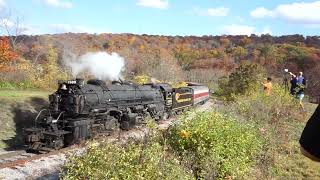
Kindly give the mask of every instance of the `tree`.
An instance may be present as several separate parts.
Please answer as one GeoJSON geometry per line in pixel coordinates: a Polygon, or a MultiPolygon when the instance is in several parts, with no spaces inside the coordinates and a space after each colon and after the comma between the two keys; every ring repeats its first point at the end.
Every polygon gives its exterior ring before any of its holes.
{"type": "Polygon", "coordinates": [[[228,78],[223,78],[219,80],[219,82],[220,94],[227,98],[229,100],[233,100],[233,95],[242,95],[256,91],[265,76],[265,70],[261,65],[254,63],[246,62],[242,62],[239,67],[235,69],[235,71],[230,74],[228,78]]]}
{"type": "Polygon", "coordinates": [[[195,60],[199,59],[199,55],[195,52],[197,51],[193,51],[189,49],[185,49],[187,50],[177,51],[175,51],[175,57],[178,61],[180,65],[182,68],[182,70],[189,70],[192,64],[195,60]]]}
{"type": "Polygon", "coordinates": [[[219,40],[221,45],[223,46],[221,47],[226,47],[230,45],[230,40],[226,37],[221,37],[219,40]]]}
{"type": "Polygon", "coordinates": [[[59,69],[58,60],[58,55],[56,51],[53,47],[49,47],[48,52],[46,57],[47,61],[43,66],[42,65],[43,71],[42,72],[43,76],[41,80],[42,81],[41,84],[39,84],[40,87],[45,88],[51,88],[53,87],[57,84],[56,80],[62,79],[66,79],[67,78],[67,74],[59,69]]]}
{"type": "Polygon", "coordinates": [[[240,45],[244,47],[250,44],[252,41],[250,38],[246,37],[242,38],[240,41],[240,45]]]}
{"type": "Polygon", "coordinates": [[[10,43],[11,46],[14,51],[16,50],[16,46],[18,43],[18,42],[23,40],[23,37],[19,36],[22,35],[27,29],[22,23],[23,19],[19,16],[12,16],[10,12],[6,15],[0,18],[0,27],[4,33],[5,34],[8,36],[10,43]]]}
{"type": "Polygon", "coordinates": [[[232,48],[232,54],[235,58],[237,61],[244,59],[246,55],[247,56],[248,55],[248,51],[244,48],[240,46],[239,46],[232,48]]]}
{"type": "Polygon", "coordinates": [[[18,55],[11,49],[8,38],[4,37],[0,37],[0,71],[4,72],[8,71],[12,71],[14,68],[13,69],[12,65],[17,59],[18,55]]]}

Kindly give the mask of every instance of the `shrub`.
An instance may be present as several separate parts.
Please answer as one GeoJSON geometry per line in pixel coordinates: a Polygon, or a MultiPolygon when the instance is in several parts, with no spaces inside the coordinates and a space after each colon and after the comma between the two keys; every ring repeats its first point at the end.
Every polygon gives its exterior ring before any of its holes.
{"type": "Polygon", "coordinates": [[[168,142],[173,149],[180,155],[182,164],[191,169],[197,179],[201,178],[210,179],[221,179],[229,177],[234,178],[243,178],[254,162],[255,155],[261,150],[262,142],[258,135],[258,134],[251,124],[242,124],[228,116],[226,116],[216,112],[206,112],[204,113],[198,113],[193,117],[189,118],[185,117],[180,123],[169,129],[167,136],[168,142]]]}
{"type": "Polygon", "coordinates": [[[221,78],[218,83],[219,83],[219,87],[218,94],[222,95],[224,97],[228,100],[234,100],[234,96],[237,95],[241,95],[250,94],[250,93],[255,91],[261,86],[260,84],[265,76],[265,71],[261,65],[253,63],[247,62],[242,62],[238,68],[236,68],[234,72],[230,74],[231,75],[227,78],[221,78]]]}
{"type": "Polygon", "coordinates": [[[72,156],[65,165],[66,170],[62,177],[65,179],[160,179],[169,179],[167,180],[176,179],[193,179],[191,172],[186,171],[179,163],[179,159],[173,155],[174,153],[169,152],[162,135],[160,131],[155,130],[155,123],[147,123],[150,129],[148,134],[144,139],[136,140],[131,140],[123,144],[117,142],[112,144],[108,143],[108,144],[105,143],[99,146],[90,146],[85,155],[81,156],[72,156]]]}
{"type": "Polygon", "coordinates": [[[253,92],[248,96],[238,96],[234,97],[235,99],[235,107],[237,108],[234,110],[246,119],[250,119],[259,122],[273,124],[279,121],[285,122],[294,120],[301,119],[301,114],[298,108],[299,107],[298,102],[294,97],[289,94],[289,92],[279,85],[274,82],[270,97],[265,95],[262,91],[257,91],[253,92]]]}
{"type": "Polygon", "coordinates": [[[242,122],[254,124],[259,131],[259,133],[263,138],[263,147],[261,153],[256,156],[257,162],[256,166],[254,169],[259,172],[255,176],[259,175],[261,177],[254,177],[258,179],[273,179],[273,177],[280,177],[284,179],[295,179],[298,177],[293,174],[296,168],[300,170],[301,163],[306,167],[311,167],[302,160],[299,149],[299,145],[298,141],[302,130],[304,126],[306,117],[306,113],[299,110],[298,100],[293,97],[282,87],[274,83],[271,95],[267,96],[261,91],[252,92],[251,95],[243,96],[235,96],[235,101],[227,104],[221,111],[227,114],[231,114],[242,122]],[[292,162],[289,164],[286,162],[292,162]]]}
{"type": "Polygon", "coordinates": [[[148,144],[131,142],[124,145],[114,144],[116,145],[107,144],[97,147],[91,147],[84,156],[71,158],[66,165],[67,170],[64,179],[190,179],[192,178],[191,174],[186,173],[181,167],[177,158],[166,152],[162,145],[158,143],[146,143],[148,144]]]}

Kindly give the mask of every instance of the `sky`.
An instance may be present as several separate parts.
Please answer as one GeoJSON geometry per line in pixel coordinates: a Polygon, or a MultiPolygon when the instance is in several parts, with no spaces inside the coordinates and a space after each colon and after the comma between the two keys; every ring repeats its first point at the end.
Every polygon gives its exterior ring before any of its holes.
{"type": "Polygon", "coordinates": [[[269,34],[277,36],[295,34],[301,34],[305,36],[314,35],[319,35],[320,25],[320,1],[308,0],[301,1],[297,0],[0,0],[0,34],[6,34],[5,27],[13,29],[15,24],[19,24],[21,33],[30,35],[45,34],[53,34],[69,32],[104,33],[123,33],[144,34],[167,35],[194,35],[198,36],[207,35],[232,35],[269,34]],[[18,19],[20,23],[16,23],[18,19]]]}

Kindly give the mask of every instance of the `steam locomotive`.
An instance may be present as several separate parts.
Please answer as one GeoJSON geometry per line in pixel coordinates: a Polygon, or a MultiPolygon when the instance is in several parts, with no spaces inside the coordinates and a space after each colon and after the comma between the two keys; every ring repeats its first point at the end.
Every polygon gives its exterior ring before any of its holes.
{"type": "Polygon", "coordinates": [[[138,124],[143,123],[145,118],[149,116],[157,121],[163,119],[165,119],[175,114],[188,107],[203,103],[209,100],[209,90],[206,86],[195,85],[178,88],[173,88],[168,84],[163,83],[139,85],[133,83],[118,81],[114,81],[109,84],[100,80],[90,80],[86,83],[81,78],[76,80],[62,81],[58,81],[59,89],[53,94],[49,95],[49,108],[41,110],[35,119],[33,127],[24,129],[25,141],[29,150],[44,151],[50,151],[55,150],[78,143],[82,140],[91,138],[100,133],[106,133],[111,132],[117,129],[129,130],[138,124]]]}

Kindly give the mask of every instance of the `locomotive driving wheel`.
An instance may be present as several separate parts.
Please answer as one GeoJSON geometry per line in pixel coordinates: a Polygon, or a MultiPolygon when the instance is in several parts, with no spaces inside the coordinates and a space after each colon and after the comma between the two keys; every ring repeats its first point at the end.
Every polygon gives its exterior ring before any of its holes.
{"type": "Polygon", "coordinates": [[[168,120],[170,118],[170,114],[168,112],[164,112],[162,118],[162,120],[168,120]]]}
{"type": "Polygon", "coordinates": [[[105,125],[105,130],[112,131],[118,131],[120,126],[120,125],[117,119],[113,117],[113,118],[110,119],[106,121],[104,125],[105,125]]]}

